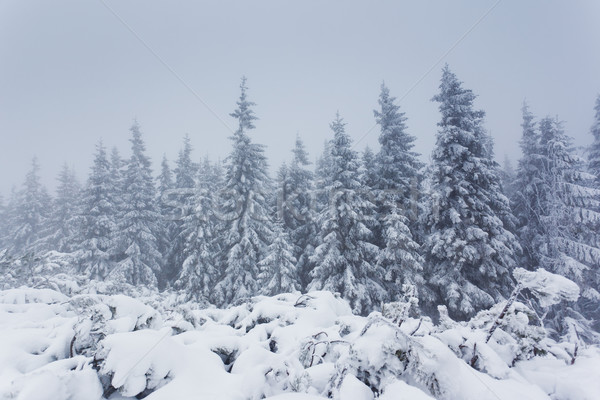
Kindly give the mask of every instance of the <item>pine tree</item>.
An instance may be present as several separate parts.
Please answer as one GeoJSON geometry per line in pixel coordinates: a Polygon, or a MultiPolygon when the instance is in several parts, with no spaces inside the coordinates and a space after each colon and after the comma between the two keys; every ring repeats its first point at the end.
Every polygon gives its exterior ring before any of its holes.
{"type": "MultiPolygon", "coordinates": [[[[163,258],[166,259],[172,243],[178,232],[177,226],[173,219],[173,213],[174,205],[170,198],[172,192],[174,188],[172,173],[167,160],[166,155],[163,155],[161,166],[161,172],[157,178],[158,185],[157,200],[159,213],[161,217],[162,235],[158,238],[158,249],[163,258]]],[[[159,286],[161,289],[167,284],[168,280],[164,269],[158,278],[159,286]]]]}
{"type": "Polygon", "coordinates": [[[109,278],[117,282],[125,282],[135,285],[148,285],[155,286],[157,282],[156,274],[160,273],[161,261],[161,256],[157,248],[160,235],[160,216],[155,206],[155,189],[152,176],[150,159],[145,155],[145,145],[138,125],[135,121],[130,130],[131,132],[132,154],[128,162],[124,177],[124,202],[122,219],[119,223],[119,240],[121,248],[126,249],[124,256],[110,273],[109,278]]]}
{"type": "Polygon", "coordinates": [[[566,135],[560,121],[548,117],[540,120],[540,142],[542,149],[544,172],[543,177],[546,202],[545,212],[540,216],[543,238],[540,248],[540,263],[544,268],[573,280],[580,286],[582,296],[580,304],[584,306],[584,313],[599,318],[600,314],[597,304],[600,299],[600,214],[597,210],[600,208],[600,190],[593,188],[592,178],[583,172],[583,160],[573,154],[571,138],[566,135]]]}
{"type": "Polygon", "coordinates": [[[424,298],[431,311],[436,303],[447,304],[452,315],[459,318],[467,317],[507,296],[511,285],[510,271],[515,265],[515,258],[519,250],[519,246],[514,236],[505,227],[503,222],[510,214],[508,199],[502,195],[497,171],[498,166],[492,159],[491,139],[486,135],[482,127],[483,111],[474,110],[473,103],[475,96],[470,90],[463,89],[461,83],[446,65],[443,71],[439,94],[432,99],[440,103],[439,108],[442,115],[433,156],[432,193],[426,223],[428,235],[424,248],[427,263],[426,277],[432,291],[424,298]]]}
{"type": "Polygon", "coordinates": [[[368,145],[366,146],[363,152],[362,157],[362,167],[361,180],[362,184],[365,188],[374,189],[377,183],[378,173],[375,155],[368,145]]]}
{"type": "Polygon", "coordinates": [[[524,103],[522,109],[523,118],[522,127],[522,137],[520,142],[522,156],[518,164],[517,174],[511,199],[512,208],[517,221],[517,231],[523,251],[523,256],[521,262],[522,266],[532,270],[540,267],[540,249],[543,234],[542,222],[540,217],[546,213],[547,194],[548,190],[544,185],[543,175],[544,171],[542,149],[540,145],[540,138],[534,120],[534,116],[529,110],[528,105],[524,103]]]}
{"type": "Polygon", "coordinates": [[[96,146],[95,158],[83,194],[79,217],[80,231],[80,240],[77,245],[78,265],[79,272],[83,273],[93,279],[104,279],[112,269],[113,265],[111,258],[114,253],[114,239],[117,228],[117,208],[113,201],[111,175],[111,167],[107,158],[105,146],[100,141],[96,146]]]}
{"type": "Polygon", "coordinates": [[[52,209],[51,199],[41,181],[39,174],[40,169],[37,158],[33,157],[30,171],[27,173],[23,188],[18,194],[18,203],[16,207],[16,212],[13,229],[10,235],[13,239],[13,247],[11,252],[16,255],[27,253],[32,253],[36,254],[47,250],[41,240],[44,225],[49,217],[52,209]]]}
{"type": "Polygon", "coordinates": [[[342,297],[349,301],[354,312],[366,314],[375,308],[384,298],[384,290],[381,284],[383,273],[375,263],[378,248],[372,242],[372,233],[368,227],[372,222],[374,205],[364,198],[361,188],[358,154],[351,149],[351,140],[345,131],[345,125],[338,114],[330,126],[334,134],[331,144],[331,175],[327,180],[330,184],[324,189],[329,195],[329,206],[323,210],[321,217],[321,244],[317,247],[311,260],[316,264],[311,273],[312,280],[308,288],[310,290],[327,290],[340,293],[342,297]]]}
{"type": "Polygon", "coordinates": [[[284,231],[288,234],[290,243],[293,249],[292,253],[297,262],[298,275],[301,289],[305,289],[310,281],[310,272],[313,267],[310,259],[317,244],[318,230],[315,209],[315,200],[313,196],[314,187],[313,183],[314,175],[308,168],[310,162],[302,140],[297,135],[294,149],[292,150],[293,158],[290,166],[285,168],[285,173],[280,171],[279,199],[280,216],[284,225],[284,231]]]}
{"type": "Polygon", "coordinates": [[[242,78],[241,94],[237,104],[237,109],[230,115],[238,120],[239,125],[237,130],[230,138],[233,143],[233,149],[227,160],[227,166],[225,184],[221,194],[221,216],[225,224],[221,240],[223,244],[222,256],[220,261],[221,269],[221,278],[214,289],[214,300],[218,305],[230,304],[235,301],[258,294],[258,262],[262,259],[272,233],[268,202],[266,196],[269,191],[270,182],[267,173],[268,166],[264,153],[264,146],[252,142],[248,132],[255,127],[253,123],[256,118],[251,108],[255,104],[247,100],[246,78],[242,78]]]}
{"type": "Polygon", "coordinates": [[[400,107],[395,104],[395,97],[390,96],[388,88],[382,83],[379,101],[380,109],[374,111],[375,119],[380,128],[381,132],[379,137],[380,149],[375,161],[377,166],[376,178],[373,187],[378,193],[379,211],[387,214],[383,204],[398,203],[399,211],[408,218],[408,225],[412,231],[416,230],[419,205],[418,193],[422,177],[419,170],[424,166],[418,159],[419,154],[413,151],[415,138],[406,132],[406,118],[404,113],[399,111],[400,107]]]}
{"type": "Polygon", "coordinates": [[[259,280],[260,293],[264,295],[270,296],[282,293],[292,293],[300,290],[300,281],[298,276],[295,257],[293,255],[293,249],[288,240],[288,236],[283,227],[283,224],[280,222],[275,224],[273,239],[266,252],[266,257],[258,263],[260,269],[259,280]]]}
{"type": "Polygon", "coordinates": [[[384,218],[382,225],[383,229],[382,235],[384,242],[384,246],[379,253],[377,260],[378,265],[384,272],[385,285],[388,293],[392,301],[396,301],[400,299],[403,293],[402,290],[403,285],[409,284],[420,288],[424,283],[423,272],[423,259],[419,253],[420,248],[419,244],[415,242],[408,226],[408,218],[398,212],[396,202],[386,206],[388,213],[384,218]]]}
{"type": "Polygon", "coordinates": [[[185,240],[183,251],[183,261],[181,271],[175,284],[176,288],[185,292],[187,298],[196,300],[211,299],[213,288],[218,278],[219,271],[216,266],[217,258],[220,250],[216,237],[219,225],[218,217],[215,212],[217,205],[215,199],[216,188],[213,180],[200,178],[194,199],[192,211],[182,219],[181,235],[185,240]]]}
{"type": "Polygon", "coordinates": [[[198,165],[192,161],[191,153],[192,149],[190,138],[187,134],[184,138],[183,147],[179,153],[174,172],[175,176],[174,189],[170,191],[169,201],[173,209],[171,214],[173,218],[173,233],[166,257],[165,267],[163,272],[166,283],[174,281],[180,273],[184,260],[184,250],[186,242],[186,238],[183,229],[184,220],[194,213],[194,197],[196,190],[196,184],[195,180],[198,173],[198,165]]]}
{"type": "Polygon", "coordinates": [[[74,246],[78,232],[77,216],[79,212],[81,188],[76,178],[74,171],[65,163],[59,173],[58,180],[58,185],[54,202],[53,212],[48,222],[46,241],[48,248],[63,252],[70,252],[74,250],[74,246]]]}
{"type": "Polygon", "coordinates": [[[596,187],[600,187],[600,95],[597,96],[595,107],[595,115],[594,122],[591,128],[591,132],[593,137],[593,142],[589,149],[589,153],[588,157],[589,163],[589,170],[591,174],[595,177],[595,181],[596,187]]]}

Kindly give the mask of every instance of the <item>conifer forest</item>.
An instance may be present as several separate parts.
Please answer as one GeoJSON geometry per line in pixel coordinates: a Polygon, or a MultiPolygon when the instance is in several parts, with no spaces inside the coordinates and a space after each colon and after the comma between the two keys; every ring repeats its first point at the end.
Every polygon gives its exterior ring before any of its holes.
{"type": "MultiPolygon", "coordinates": [[[[50,185],[46,174],[62,162],[59,157],[80,150],[67,142],[53,167],[42,154],[32,154],[28,172],[3,171],[0,180],[20,179],[10,192],[0,187],[0,400],[134,400],[211,399],[222,400],[484,400],[600,400],[600,94],[579,113],[594,122],[583,132],[569,132],[571,125],[552,109],[537,115],[548,103],[525,100],[513,103],[515,118],[501,121],[520,134],[518,148],[501,166],[494,146],[509,141],[490,127],[491,104],[502,79],[521,68],[523,92],[532,72],[508,62],[473,78],[445,58],[467,44],[487,18],[504,16],[499,0],[405,93],[396,93],[397,84],[379,81],[365,112],[374,128],[366,132],[354,124],[353,109],[332,109],[319,152],[291,120],[288,131],[260,136],[270,118],[289,119],[292,114],[261,112],[266,93],[279,90],[275,102],[298,95],[315,96],[304,77],[281,66],[281,75],[273,74],[273,85],[258,94],[255,69],[233,82],[222,82],[201,69],[210,64],[209,50],[246,46],[238,61],[242,67],[255,49],[251,33],[229,37],[222,31],[208,35],[214,46],[195,37],[204,63],[194,74],[216,80],[229,99],[228,115],[213,111],[190,76],[174,54],[164,49],[159,38],[128,24],[127,6],[100,0],[98,6],[159,67],[228,129],[225,157],[206,149],[214,130],[185,134],[166,130],[161,143],[177,144],[178,152],[167,146],[159,160],[147,133],[159,119],[148,118],[155,109],[132,115],[117,144],[109,134],[85,150],[89,168],[80,169],[66,160],[50,185]],[[408,96],[431,73],[437,83],[425,105],[408,96]],[[418,107],[435,112],[435,128],[427,132],[411,121],[423,118],[418,107]],[[417,149],[426,136],[433,148],[426,155],[417,149]],[[292,147],[280,152],[286,134],[292,147]],[[486,91],[486,101],[480,101],[479,87],[486,91]],[[361,141],[371,133],[371,147],[361,141]]],[[[306,62],[318,61],[324,70],[347,49],[346,37],[361,29],[340,32],[340,47],[326,45],[332,56],[318,55],[306,62]]],[[[143,110],[145,97],[171,96],[159,82],[146,81],[138,96],[143,110]]],[[[309,24],[321,14],[298,17],[327,42],[340,22],[330,17],[330,31],[309,24]]],[[[355,69],[385,66],[387,53],[373,59],[357,50],[355,69]]],[[[287,49],[264,61],[286,60],[305,50],[300,43],[283,41],[287,49]]],[[[116,110],[121,105],[116,88],[126,80],[102,80],[116,110]]],[[[66,94],[56,93],[71,115],[56,114],[57,119],[88,120],[88,115],[69,110],[66,94]]],[[[536,70],[547,82],[549,98],[561,97],[562,86],[536,70]]],[[[367,96],[361,82],[349,82],[341,70],[338,77],[359,96],[367,96]]],[[[295,110],[301,118],[324,121],[314,110],[295,110]]],[[[165,108],[165,119],[179,106],[182,114],[189,113],[184,102],[165,108]]],[[[105,129],[103,108],[89,124],[105,129]]],[[[35,92],[23,85],[23,96],[36,105],[35,92]]],[[[27,120],[47,117],[17,114],[27,132],[27,120]]],[[[72,74],[75,87],[93,76],[72,74]]],[[[248,24],[236,14],[225,26],[248,24]]],[[[5,91],[4,70],[0,60],[0,92],[5,91]]],[[[321,37],[306,47],[318,54],[321,37]]],[[[278,43],[276,32],[269,32],[265,43],[278,43]]],[[[358,34],[350,45],[365,50],[358,34]]],[[[85,126],[77,125],[78,135],[89,135],[85,126]]],[[[0,39],[0,58],[9,53],[0,39]]],[[[0,104],[15,114],[11,100],[0,104]]],[[[92,101],[78,94],[68,101],[92,101]]],[[[134,65],[144,75],[143,58],[134,65]]],[[[73,52],[67,59],[77,63],[79,53],[73,52]]],[[[0,6],[0,38],[4,19],[0,6]]],[[[54,106],[45,98],[50,115],[54,106]]],[[[13,146],[6,135],[3,145],[13,146]]]]}

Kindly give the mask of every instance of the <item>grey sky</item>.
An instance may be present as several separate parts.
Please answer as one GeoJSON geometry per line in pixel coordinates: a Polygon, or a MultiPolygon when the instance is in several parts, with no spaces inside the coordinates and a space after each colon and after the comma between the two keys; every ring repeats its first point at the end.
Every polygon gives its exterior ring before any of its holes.
{"type": "MultiPolygon", "coordinates": [[[[273,168],[288,158],[297,131],[305,141],[314,160],[330,132],[328,126],[338,108],[347,123],[347,130],[356,141],[371,128],[380,84],[384,79],[394,96],[401,97],[497,0],[489,1],[349,2],[304,1],[300,2],[266,1],[173,2],[104,0],[230,127],[236,123],[227,115],[234,109],[241,75],[247,75],[250,99],[257,103],[255,141],[268,145],[268,157],[273,168]]],[[[101,138],[108,147],[117,146],[124,157],[129,155],[128,130],[134,117],[140,122],[156,170],[163,153],[173,162],[186,132],[190,134],[197,156],[225,157],[229,150],[229,131],[183,84],[144,47],[100,1],[0,0],[0,193],[7,195],[12,185],[20,186],[34,154],[39,158],[45,183],[52,187],[61,164],[66,162],[75,167],[81,181],[86,178],[96,142],[101,138]]],[[[519,159],[520,107],[526,97],[537,116],[558,115],[579,146],[589,143],[595,95],[600,91],[600,1],[533,1],[503,0],[401,103],[411,133],[417,137],[417,149],[428,160],[436,134],[437,106],[429,100],[437,91],[442,63],[447,62],[462,81],[479,96],[476,104],[487,112],[486,126],[496,141],[496,156],[519,159]]],[[[359,150],[366,144],[377,149],[377,128],[357,146],[359,150]]]]}

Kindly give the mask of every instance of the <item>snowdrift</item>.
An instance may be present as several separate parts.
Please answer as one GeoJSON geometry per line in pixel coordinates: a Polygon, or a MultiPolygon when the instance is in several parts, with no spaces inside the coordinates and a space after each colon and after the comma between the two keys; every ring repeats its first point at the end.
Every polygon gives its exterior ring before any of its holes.
{"type": "Polygon", "coordinates": [[[597,347],[579,348],[575,355],[573,343],[558,343],[546,337],[543,328],[534,325],[530,309],[516,301],[487,344],[486,335],[504,305],[500,304],[479,314],[470,322],[458,323],[449,319],[442,308],[440,323],[436,326],[427,318],[398,320],[378,313],[363,317],[353,315],[347,303],[329,292],[256,297],[243,304],[226,309],[204,308],[194,302],[179,303],[174,296],[148,294],[135,298],[122,295],[81,294],[69,296],[47,289],[20,288],[0,292],[0,399],[38,400],[83,399],[233,399],[310,400],[329,398],[348,400],[453,399],[600,399],[600,352],[597,347]]]}

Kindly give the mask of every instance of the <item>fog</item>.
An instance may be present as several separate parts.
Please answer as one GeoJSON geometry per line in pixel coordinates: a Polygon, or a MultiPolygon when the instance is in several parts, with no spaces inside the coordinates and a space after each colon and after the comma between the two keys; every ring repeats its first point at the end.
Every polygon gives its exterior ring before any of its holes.
{"type": "Polygon", "coordinates": [[[34,155],[40,160],[44,182],[52,190],[60,166],[65,162],[74,167],[81,182],[87,177],[95,143],[101,138],[107,147],[118,146],[123,156],[129,155],[128,130],[134,118],[140,122],[156,171],[163,153],[173,162],[187,132],[190,136],[198,159],[208,154],[213,160],[228,155],[230,128],[241,75],[248,76],[249,98],[257,103],[255,141],[265,144],[272,169],[288,158],[297,132],[303,138],[313,159],[321,152],[324,140],[330,137],[329,123],[339,109],[359,150],[368,145],[376,149],[378,132],[373,116],[380,85],[384,80],[408,117],[409,132],[417,137],[416,148],[427,161],[435,140],[438,106],[429,100],[437,91],[442,67],[446,61],[463,82],[478,95],[477,106],[487,111],[486,127],[495,139],[497,158],[507,155],[515,162],[519,158],[520,108],[526,98],[537,117],[552,115],[565,121],[565,128],[579,146],[589,143],[595,96],[600,92],[600,3],[594,0],[573,2],[541,1],[415,2],[407,5],[391,1],[369,2],[228,2],[88,1],[1,0],[0,9],[0,193],[6,196],[13,185],[19,187],[34,155]]]}

